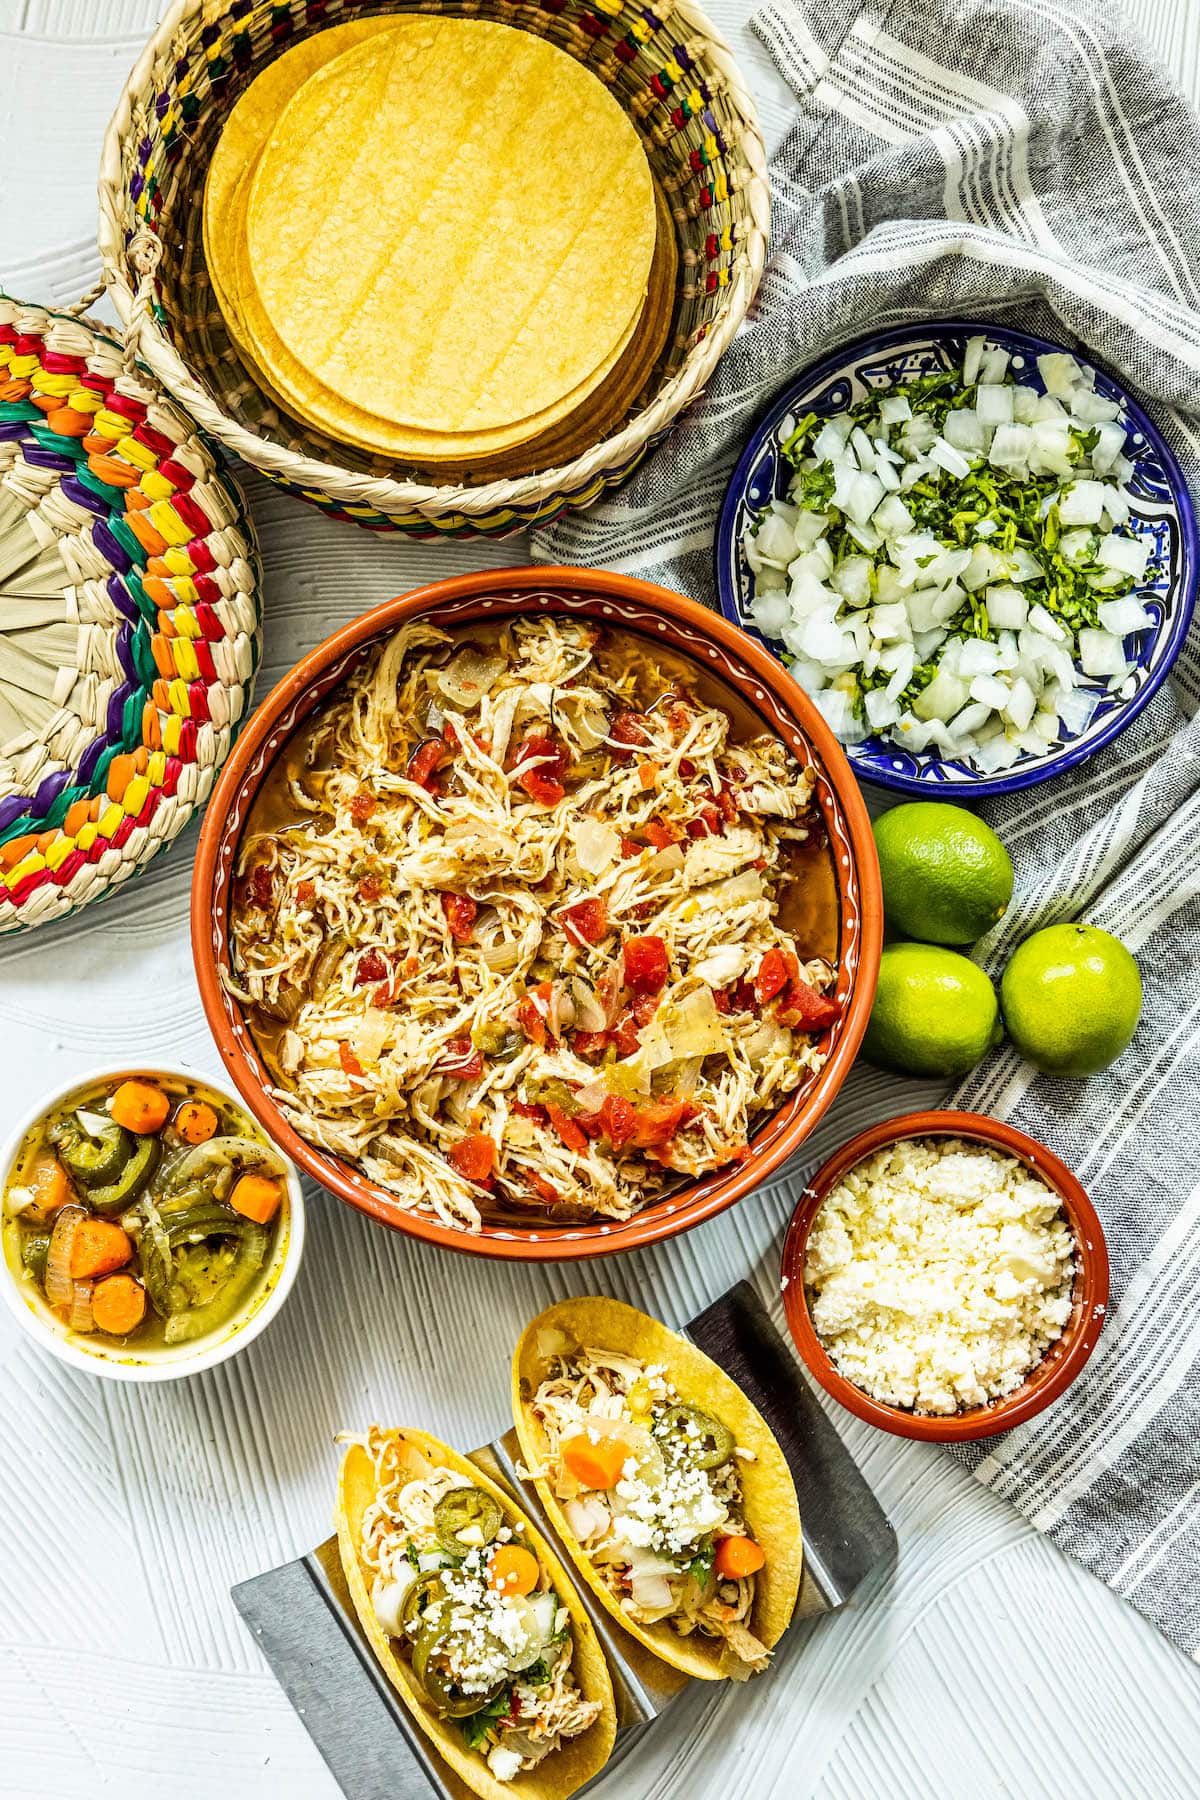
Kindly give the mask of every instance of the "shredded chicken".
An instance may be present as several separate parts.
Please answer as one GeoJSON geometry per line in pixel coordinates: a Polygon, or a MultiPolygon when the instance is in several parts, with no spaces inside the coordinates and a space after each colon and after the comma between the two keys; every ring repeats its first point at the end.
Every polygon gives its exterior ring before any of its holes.
{"type": "MultiPolygon", "coordinates": [[[[740,1680],[767,1667],[769,1652],[750,1629],[756,1589],[754,1574],[731,1580],[713,1570],[714,1545],[722,1538],[753,1536],[743,1514],[738,1459],[753,1460],[752,1451],[734,1444],[719,1467],[701,1467],[695,1435],[678,1426],[679,1397],[662,1367],[592,1346],[570,1346],[550,1356],[545,1376],[528,1402],[547,1439],[544,1465],[532,1473],[546,1478],[564,1507],[568,1524],[623,1612],[645,1627],[666,1620],[681,1637],[696,1633],[724,1640],[731,1676],[740,1680]],[[564,1461],[562,1446],[597,1422],[621,1422],[622,1440],[632,1447],[620,1480],[608,1491],[586,1488],[564,1461]]],[[[694,1420],[709,1417],[689,1408],[694,1420]]]]}
{"type": "Polygon", "coordinates": [[[654,691],[652,651],[632,654],[585,622],[538,616],[514,621],[470,642],[411,621],[350,679],[293,748],[271,801],[273,814],[256,809],[242,842],[233,908],[231,989],[246,1003],[282,1108],[302,1136],[356,1164],[404,1205],[469,1230],[496,1204],[559,1217],[626,1219],[677,1183],[744,1157],[752,1122],[824,1065],[816,1037],[836,1020],[830,965],[805,953],[775,922],[792,852],[817,826],[812,777],[774,737],[732,743],[730,717],[667,678],[654,691]]]}
{"type": "Polygon", "coordinates": [[[435,1527],[435,1509],[447,1493],[474,1485],[460,1472],[430,1464],[412,1444],[376,1427],[369,1432],[364,1443],[375,1464],[376,1497],[363,1514],[360,1551],[362,1563],[375,1574],[370,1593],[378,1618],[410,1659],[422,1625],[433,1618],[443,1629],[436,1656],[461,1692],[479,1692],[481,1712],[458,1720],[470,1743],[494,1770],[506,1766],[491,1755],[498,1748],[519,1757],[521,1770],[530,1770],[567,1740],[583,1733],[599,1716],[603,1704],[582,1695],[573,1670],[573,1642],[569,1619],[542,1569],[536,1593],[549,1596],[552,1627],[544,1645],[535,1644],[536,1668],[521,1636],[529,1630],[530,1603],[526,1596],[502,1597],[489,1589],[486,1564],[493,1549],[520,1536],[505,1523],[492,1544],[449,1557],[435,1527]],[[441,1586],[404,1627],[397,1608],[424,1573],[441,1567],[441,1586]],[[514,1673],[506,1665],[512,1659],[526,1666],[514,1673]],[[516,1613],[515,1625],[505,1622],[508,1613],[516,1613]]]}

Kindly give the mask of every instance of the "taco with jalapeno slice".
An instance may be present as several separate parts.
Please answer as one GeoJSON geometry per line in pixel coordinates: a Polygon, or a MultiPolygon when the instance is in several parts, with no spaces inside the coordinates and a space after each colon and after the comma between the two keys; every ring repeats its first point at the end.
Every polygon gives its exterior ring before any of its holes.
{"type": "Polygon", "coordinates": [[[615,1742],[616,1710],[609,1673],[597,1638],[561,1563],[502,1488],[447,1446],[420,1430],[371,1428],[364,1439],[351,1439],[341,1465],[336,1521],[342,1563],[360,1621],[385,1672],[445,1762],[484,1800],[564,1800],[602,1769],[615,1742]]]}
{"type": "Polygon", "coordinates": [[[515,1423],[526,1468],[563,1543],[595,1594],[626,1630],[662,1659],[693,1677],[743,1679],[764,1669],[795,1608],[802,1570],[801,1524],[795,1489],[785,1457],[765,1421],[734,1382],[696,1347],[634,1308],[604,1298],[581,1298],[554,1305],[531,1322],[518,1344],[513,1369],[515,1423]]]}

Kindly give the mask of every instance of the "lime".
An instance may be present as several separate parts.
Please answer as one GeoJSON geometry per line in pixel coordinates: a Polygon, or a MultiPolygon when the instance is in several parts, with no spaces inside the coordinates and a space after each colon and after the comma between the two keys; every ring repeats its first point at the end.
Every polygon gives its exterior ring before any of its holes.
{"type": "Polygon", "coordinates": [[[880,862],[886,918],[889,929],[900,937],[951,945],[971,944],[1000,920],[1012,897],[1014,872],[1009,855],[994,831],[967,809],[947,803],[919,801],[896,806],[875,820],[874,833],[880,862]]]}
{"type": "Polygon", "coordinates": [[[964,956],[939,946],[898,941],[883,947],[876,995],[863,1046],[864,1056],[878,1065],[912,1076],[956,1076],[967,1072],[1004,1036],[995,991],[988,975],[964,956]]]}
{"type": "Polygon", "coordinates": [[[1008,1033],[1023,1056],[1042,1072],[1064,1076],[1083,1077],[1105,1069],[1124,1051],[1137,1029],[1142,1003],[1142,984],[1136,960],[1120,940],[1099,928],[1078,924],[1059,924],[1037,931],[1017,948],[1007,965],[1001,981],[1001,1000],[1008,1033]]]}

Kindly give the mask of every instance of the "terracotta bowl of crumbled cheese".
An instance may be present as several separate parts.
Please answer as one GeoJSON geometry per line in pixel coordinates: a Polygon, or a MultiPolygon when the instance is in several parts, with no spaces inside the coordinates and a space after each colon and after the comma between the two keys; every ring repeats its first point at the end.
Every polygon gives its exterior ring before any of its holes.
{"type": "Polygon", "coordinates": [[[1032,1418],[1067,1390],[1091,1355],[1103,1325],[1110,1287],[1107,1248],[1098,1216],[1077,1178],[1045,1146],[1005,1123],[970,1113],[945,1110],[909,1114],[868,1129],[850,1141],[818,1171],[791,1220],[783,1253],[784,1306],[792,1336],[807,1366],[829,1393],[857,1416],[896,1435],[946,1443],[991,1436],[1032,1418]]]}

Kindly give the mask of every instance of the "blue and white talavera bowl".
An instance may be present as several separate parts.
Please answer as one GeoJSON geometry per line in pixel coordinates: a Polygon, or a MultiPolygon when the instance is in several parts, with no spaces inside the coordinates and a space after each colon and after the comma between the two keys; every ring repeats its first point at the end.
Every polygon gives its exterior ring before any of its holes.
{"type": "MultiPolygon", "coordinates": [[[[1132,502],[1131,529],[1151,541],[1150,563],[1136,596],[1157,623],[1126,640],[1126,657],[1136,665],[1125,697],[1107,693],[1102,682],[1088,683],[1102,696],[1086,728],[1074,736],[1066,733],[1042,755],[1024,754],[1016,765],[989,776],[960,761],[909,751],[877,735],[845,749],[858,778],[909,794],[942,794],[971,799],[1023,789],[1075,767],[1122,732],[1144,708],[1166,677],[1185,640],[1195,605],[1200,564],[1195,516],[1180,466],[1156,427],[1115,378],[1094,363],[1097,391],[1121,406],[1120,421],[1128,432],[1125,453],[1136,469],[1128,484],[1132,502]]],[[[718,595],[723,614],[778,655],[781,645],[760,632],[749,614],[754,578],[742,547],[746,533],[774,496],[786,493],[792,469],[779,450],[791,421],[810,412],[832,415],[847,409],[873,390],[961,364],[968,338],[984,333],[989,346],[1009,350],[1014,379],[1043,392],[1036,358],[1068,347],[979,320],[905,326],[842,346],[816,364],[774,400],[757,425],[731,477],[721,509],[715,547],[718,595]]],[[[1071,349],[1082,366],[1091,359],[1071,349]]]]}

